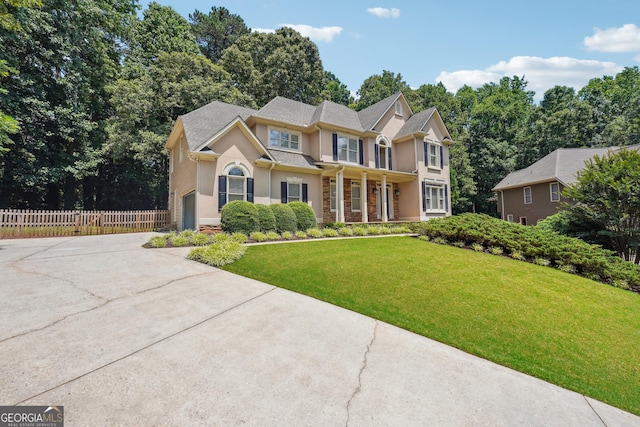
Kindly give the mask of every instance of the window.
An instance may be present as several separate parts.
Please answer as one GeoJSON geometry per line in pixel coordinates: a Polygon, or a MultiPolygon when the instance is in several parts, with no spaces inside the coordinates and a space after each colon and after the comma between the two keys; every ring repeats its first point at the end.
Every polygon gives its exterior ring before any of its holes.
{"type": "Polygon", "coordinates": [[[330,210],[332,211],[336,211],[337,209],[337,198],[336,191],[337,187],[335,178],[330,181],[330,210]]]}
{"type": "Polygon", "coordinates": [[[523,191],[524,195],[524,204],[531,204],[532,202],[532,200],[531,187],[524,187],[523,191]]]}
{"type": "Polygon", "coordinates": [[[269,148],[280,148],[297,151],[300,151],[300,134],[288,131],[269,128],[269,148]]]}
{"type": "Polygon", "coordinates": [[[359,152],[358,148],[359,144],[357,139],[349,137],[343,136],[338,136],[338,160],[353,163],[358,163],[359,156],[359,152]]]}
{"type": "Polygon", "coordinates": [[[426,211],[445,211],[444,191],[444,187],[440,186],[426,185],[425,190],[425,199],[426,211]]]}
{"type": "Polygon", "coordinates": [[[556,183],[550,183],[550,198],[551,202],[559,202],[560,200],[560,190],[559,183],[555,182],[556,183]]]}
{"type": "Polygon", "coordinates": [[[520,223],[521,225],[525,225],[526,227],[527,223],[527,217],[519,217],[520,223]]]}
{"type": "Polygon", "coordinates": [[[245,178],[244,173],[240,168],[234,166],[228,173],[228,177],[227,182],[228,188],[227,193],[228,201],[241,200],[245,200],[246,194],[246,182],[245,178]]]}
{"type": "Polygon", "coordinates": [[[351,208],[352,212],[361,212],[361,186],[359,181],[351,181],[351,208]]]}
{"type": "Polygon", "coordinates": [[[293,183],[288,183],[287,203],[292,202],[301,201],[302,199],[301,184],[293,183]]]}
{"type": "Polygon", "coordinates": [[[397,100],[395,104],[395,114],[398,115],[402,115],[403,113],[403,109],[401,101],[397,100]]]}
{"type": "Polygon", "coordinates": [[[512,214],[508,214],[507,217],[507,221],[513,223],[514,221],[514,215],[512,214]]]}
{"type": "Polygon", "coordinates": [[[392,159],[390,143],[381,137],[375,145],[375,164],[376,168],[383,169],[391,170],[392,159]]]}
{"type": "Polygon", "coordinates": [[[442,169],[442,163],[442,146],[438,144],[433,141],[426,141],[425,144],[425,162],[428,168],[442,169]]]}

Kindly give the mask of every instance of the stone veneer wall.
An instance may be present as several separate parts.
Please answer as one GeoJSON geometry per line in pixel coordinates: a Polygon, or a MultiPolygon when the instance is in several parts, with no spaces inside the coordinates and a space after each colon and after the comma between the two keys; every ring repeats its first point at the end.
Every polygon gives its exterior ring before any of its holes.
{"type": "MultiPolygon", "coordinates": [[[[323,177],[322,185],[323,199],[323,205],[322,210],[324,223],[335,222],[336,212],[330,210],[330,182],[331,178],[327,177],[323,177]]],[[[345,187],[344,192],[345,218],[345,222],[362,222],[362,212],[351,212],[351,179],[344,178],[344,183],[345,187]]],[[[373,189],[376,188],[377,182],[368,180],[367,183],[367,206],[369,222],[379,222],[382,220],[377,218],[376,209],[376,197],[373,193],[373,189]]],[[[399,198],[394,194],[398,184],[393,184],[393,210],[396,218],[399,211],[399,198]]]]}

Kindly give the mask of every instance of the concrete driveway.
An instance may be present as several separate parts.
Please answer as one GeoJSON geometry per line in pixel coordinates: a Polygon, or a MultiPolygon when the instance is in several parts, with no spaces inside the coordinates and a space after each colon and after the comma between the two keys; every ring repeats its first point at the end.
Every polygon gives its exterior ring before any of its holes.
{"type": "Polygon", "coordinates": [[[64,405],[66,426],[113,425],[149,425],[373,426],[640,426],[640,418],[602,403],[467,354],[376,320],[297,294],[186,260],[186,249],[147,250],[140,247],[154,234],[138,234],[0,241],[0,405],[64,405]]]}

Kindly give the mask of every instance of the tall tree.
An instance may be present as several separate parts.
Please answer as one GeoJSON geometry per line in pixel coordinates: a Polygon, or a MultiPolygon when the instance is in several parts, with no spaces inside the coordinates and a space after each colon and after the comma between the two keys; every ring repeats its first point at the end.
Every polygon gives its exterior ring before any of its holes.
{"type": "Polygon", "coordinates": [[[43,208],[73,208],[83,204],[83,199],[91,201],[91,194],[83,194],[83,182],[98,173],[96,153],[105,139],[105,119],[109,115],[106,87],[117,75],[120,61],[120,37],[128,20],[134,16],[136,3],[132,0],[46,0],[41,9],[24,9],[15,16],[23,31],[19,32],[0,30],[0,60],[6,60],[8,65],[17,70],[18,75],[10,80],[7,93],[0,96],[0,100],[7,113],[18,120],[20,132],[11,137],[13,143],[11,155],[2,157],[0,170],[0,206],[43,208]]]}
{"type": "Polygon", "coordinates": [[[195,36],[196,42],[202,54],[216,64],[222,57],[222,52],[236,42],[239,37],[250,33],[250,29],[246,25],[243,19],[238,15],[232,14],[224,7],[219,7],[213,6],[208,14],[196,10],[194,13],[189,15],[192,31],[195,36]]]}
{"type": "Polygon", "coordinates": [[[373,75],[365,80],[357,92],[358,100],[356,106],[356,110],[361,110],[376,103],[377,102],[398,92],[408,93],[410,89],[409,85],[404,81],[400,73],[396,74],[390,71],[384,70],[381,75],[373,75]]]}
{"type": "Polygon", "coordinates": [[[629,150],[623,149],[616,152],[611,152],[601,157],[596,156],[586,164],[585,168],[578,173],[577,180],[575,184],[565,188],[563,195],[571,199],[573,203],[565,205],[562,209],[582,222],[587,222],[596,226],[598,234],[606,238],[611,248],[628,261],[634,260],[636,264],[640,263],[640,153],[636,150],[629,150]]]}
{"type": "Polygon", "coordinates": [[[324,71],[323,88],[321,95],[321,98],[325,100],[329,100],[342,105],[348,106],[353,100],[351,95],[346,85],[339,80],[334,74],[328,71],[324,71]]]}
{"type": "Polygon", "coordinates": [[[236,43],[225,50],[220,63],[231,75],[235,85],[244,93],[252,96],[258,105],[262,106],[278,95],[305,103],[314,104],[320,101],[324,72],[317,47],[311,40],[290,28],[280,28],[274,33],[262,33],[254,32],[239,38],[236,43]]]}
{"type": "Polygon", "coordinates": [[[177,117],[196,109],[214,100],[220,100],[238,105],[255,107],[253,100],[232,86],[229,74],[203,56],[178,52],[160,54],[150,66],[134,78],[121,78],[111,88],[111,100],[116,111],[109,123],[109,143],[104,147],[103,154],[105,160],[102,171],[103,175],[116,177],[101,195],[101,205],[125,209],[157,207],[166,208],[167,201],[168,161],[164,144],[177,117]]]}

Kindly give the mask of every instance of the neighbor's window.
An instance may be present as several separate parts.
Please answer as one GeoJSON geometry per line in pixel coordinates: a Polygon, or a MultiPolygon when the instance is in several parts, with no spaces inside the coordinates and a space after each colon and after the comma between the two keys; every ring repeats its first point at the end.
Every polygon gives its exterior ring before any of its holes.
{"type": "Polygon", "coordinates": [[[352,163],[358,163],[359,155],[358,148],[359,144],[357,139],[355,138],[339,135],[338,138],[338,158],[340,161],[344,161],[352,163]]]}
{"type": "Polygon", "coordinates": [[[351,210],[354,212],[361,212],[361,186],[359,181],[352,181],[351,186],[351,210]]]}
{"type": "Polygon", "coordinates": [[[332,211],[336,211],[337,209],[337,204],[336,191],[337,187],[335,178],[330,181],[330,210],[332,211]]]}
{"type": "Polygon", "coordinates": [[[298,133],[283,130],[270,128],[269,131],[269,148],[282,148],[291,150],[300,151],[300,134],[298,133]]]}
{"type": "Polygon", "coordinates": [[[559,183],[555,182],[550,184],[550,198],[551,202],[559,202],[560,200],[560,190],[559,183]]]}
{"type": "Polygon", "coordinates": [[[507,217],[507,221],[510,222],[514,222],[514,215],[512,214],[508,214],[507,217]]]}
{"type": "Polygon", "coordinates": [[[228,201],[241,200],[246,200],[246,180],[243,171],[239,168],[235,167],[228,171],[227,185],[228,187],[227,191],[227,195],[228,201]]]}
{"type": "Polygon", "coordinates": [[[444,187],[440,186],[426,185],[425,189],[426,189],[425,195],[426,209],[428,211],[445,211],[444,196],[444,187]]]}
{"type": "Polygon", "coordinates": [[[531,204],[532,202],[532,200],[531,187],[524,187],[523,191],[524,193],[524,204],[531,204]]]}

